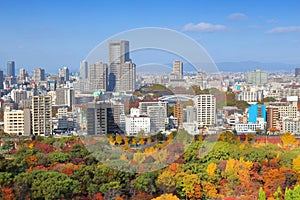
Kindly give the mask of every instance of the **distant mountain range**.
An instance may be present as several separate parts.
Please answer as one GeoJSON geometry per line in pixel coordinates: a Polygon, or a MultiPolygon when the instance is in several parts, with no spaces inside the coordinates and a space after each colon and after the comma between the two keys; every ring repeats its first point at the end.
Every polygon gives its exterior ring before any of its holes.
{"type": "MultiPolygon", "coordinates": [[[[288,72],[293,73],[295,69],[295,68],[300,67],[300,64],[294,64],[278,63],[276,62],[272,63],[268,63],[253,61],[242,61],[240,62],[217,62],[216,65],[219,71],[228,72],[246,72],[256,70],[254,69],[259,69],[263,71],[274,72],[288,72]]],[[[172,70],[172,63],[167,63],[169,64],[158,65],[152,64],[144,66],[141,67],[137,66],[137,72],[140,73],[170,73],[172,70]]],[[[190,71],[195,71],[195,69],[192,65],[188,63],[184,63],[183,67],[185,72],[190,71]]],[[[199,64],[199,66],[204,66],[205,69],[205,64],[199,64]]],[[[208,64],[206,67],[209,66],[208,64]]]]}
{"type": "Polygon", "coordinates": [[[280,72],[278,71],[285,72],[294,72],[294,69],[298,67],[300,67],[300,64],[296,64],[276,63],[278,62],[271,63],[267,63],[252,61],[244,61],[240,62],[222,62],[216,63],[217,66],[220,71],[229,72],[243,72],[252,71],[256,69],[259,69],[264,71],[273,72],[280,72]]]}

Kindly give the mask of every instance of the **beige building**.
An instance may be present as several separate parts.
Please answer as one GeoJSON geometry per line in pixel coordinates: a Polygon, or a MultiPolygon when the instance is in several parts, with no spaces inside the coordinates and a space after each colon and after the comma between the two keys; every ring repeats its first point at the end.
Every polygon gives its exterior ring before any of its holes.
{"type": "Polygon", "coordinates": [[[177,60],[173,62],[173,70],[171,74],[170,75],[170,79],[183,79],[183,63],[180,61],[177,60]]]}
{"type": "Polygon", "coordinates": [[[34,96],[32,98],[32,130],[34,135],[43,135],[52,134],[52,101],[51,97],[52,96],[40,94],[42,95],[34,96]]]}
{"type": "Polygon", "coordinates": [[[31,130],[30,127],[30,111],[29,109],[21,110],[14,110],[6,109],[4,112],[4,132],[9,134],[24,135],[30,135],[31,130]]]}

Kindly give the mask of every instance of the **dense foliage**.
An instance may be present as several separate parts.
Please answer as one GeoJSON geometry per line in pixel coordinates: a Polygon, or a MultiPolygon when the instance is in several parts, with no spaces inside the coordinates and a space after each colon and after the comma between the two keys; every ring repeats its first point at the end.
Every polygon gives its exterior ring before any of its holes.
{"type": "MultiPolygon", "coordinates": [[[[53,138],[38,138],[32,141],[20,141],[14,150],[12,144],[7,142],[3,148],[10,149],[8,153],[4,153],[0,165],[0,199],[137,199],[141,200],[152,199],[271,199],[300,199],[300,158],[298,142],[289,133],[282,136],[280,145],[256,143],[255,138],[249,136],[244,138],[238,137],[227,131],[219,136],[218,141],[214,144],[208,140],[198,137],[177,161],[162,169],[145,173],[136,173],[124,172],[112,169],[96,160],[89,153],[79,138],[73,137],[57,139],[53,138]],[[202,154],[201,150],[212,148],[207,154],[202,154]]],[[[144,143],[141,145],[156,141],[159,145],[163,144],[158,138],[154,140],[134,141],[131,137],[130,140],[115,137],[111,138],[116,146],[126,143],[144,143]]],[[[155,151],[159,146],[155,144],[151,151],[155,151]]],[[[127,158],[121,158],[125,163],[127,158]]],[[[160,138],[165,141],[169,138],[160,138]]]]}

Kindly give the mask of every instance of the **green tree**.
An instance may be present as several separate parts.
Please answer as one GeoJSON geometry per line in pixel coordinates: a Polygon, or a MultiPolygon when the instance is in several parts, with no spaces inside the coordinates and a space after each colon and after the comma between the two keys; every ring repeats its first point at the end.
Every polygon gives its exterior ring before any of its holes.
{"type": "Polygon", "coordinates": [[[29,198],[34,199],[43,199],[47,200],[54,199],[72,199],[75,195],[80,193],[80,181],[71,179],[69,176],[57,172],[49,171],[31,171],[33,172],[19,174],[19,175],[15,177],[14,181],[15,183],[14,188],[15,186],[16,195],[18,199],[25,199],[29,198]]]}
{"type": "Polygon", "coordinates": [[[293,190],[292,189],[286,188],[286,189],[284,197],[285,200],[293,200],[300,199],[300,185],[296,185],[298,186],[295,186],[293,190]]]}
{"type": "Polygon", "coordinates": [[[144,173],[137,176],[132,185],[137,191],[142,192],[146,192],[150,194],[154,194],[157,190],[155,183],[155,179],[156,180],[158,176],[157,172],[146,172],[148,173],[144,173]]]}
{"type": "Polygon", "coordinates": [[[57,162],[62,163],[64,163],[70,160],[70,155],[68,153],[56,152],[52,152],[48,154],[49,159],[51,163],[57,162]]]}
{"type": "Polygon", "coordinates": [[[259,196],[258,200],[266,200],[266,195],[262,188],[260,186],[259,192],[259,196]]]}

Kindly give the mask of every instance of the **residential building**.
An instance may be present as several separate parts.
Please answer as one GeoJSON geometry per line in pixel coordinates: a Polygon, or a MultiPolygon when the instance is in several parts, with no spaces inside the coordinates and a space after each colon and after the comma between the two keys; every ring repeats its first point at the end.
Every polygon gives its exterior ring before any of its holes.
{"type": "Polygon", "coordinates": [[[216,99],[213,95],[209,94],[204,94],[202,95],[198,95],[194,97],[194,103],[197,110],[197,118],[198,126],[201,127],[214,126],[216,123],[216,99]]]}
{"type": "MultiPolygon", "coordinates": [[[[10,134],[20,135],[24,135],[25,134],[24,111],[22,110],[10,110],[9,108],[4,111],[4,132],[10,134]]],[[[30,133],[31,132],[27,133],[29,135],[30,133]]]]}
{"type": "Polygon", "coordinates": [[[32,130],[34,135],[47,135],[52,134],[52,99],[50,95],[40,94],[42,95],[34,96],[32,98],[32,130]]]}
{"type": "Polygon", "coordinates": [[[180,61],[177,60],[173,62],[173,70],[171,74],[170,75],[170,79],[173,80],[183,79],[183,63],[180,61]]]}
{"type": "Polygon", "coordinates": [[[267,115],[267,129],[277,128],[278,127],[279,117],[279,111],[278,107],[273,106],[271,107],[267,107],[267,111],[266,109],[267,115]]]}
{"type": "Polygon", "coordinates": [[[178,119],[178,124],[181,125],[182,125],[183,121],[183,106],[181,102],[182,101],[177,100],[175,105],[174,106],[174,117],[178,119]]]}

